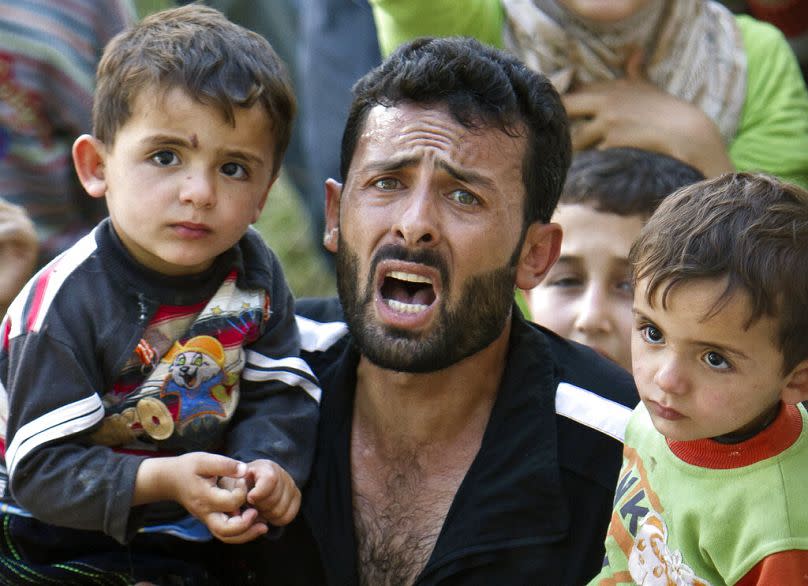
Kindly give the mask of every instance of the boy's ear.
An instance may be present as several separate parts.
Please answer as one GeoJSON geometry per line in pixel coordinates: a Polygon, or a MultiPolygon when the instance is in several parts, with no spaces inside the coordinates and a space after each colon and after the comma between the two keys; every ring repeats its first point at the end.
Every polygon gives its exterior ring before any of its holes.
{"type": "Polygon", "coordinates": [[[529,290],[537,286],[559,257],[562,237],[562,230],[560,225],[556,223],[547,223],[535,222],[528,227],[518,262],[516,274],[516,286],[525,290],[529,290]]]}
{"type": "Polygon", "coordinates": [[[105,176],[105,145],[97,139],[89,135],[85,134],[78,137],[75,141],[72,148],[73,161],[79,179],[85,190],[90,196],[98,198],[105,196],[107,187],[105,176]]]}
{"type": "Polygon", "coordinates": [[[328,179],[325,183],[325,233],[323,239],[323,244],[326,249],[332,253],[336,253],[338,248],[340,202],[343,188],[342,184],[333,179],[328,179]]]}
{"type": "Polygon", "coordinates": [[[783,402],[790,404],[794,404],[808,400],[808,358],[797,365],[786,378],[786,382],[781,395],[783,402]]]}

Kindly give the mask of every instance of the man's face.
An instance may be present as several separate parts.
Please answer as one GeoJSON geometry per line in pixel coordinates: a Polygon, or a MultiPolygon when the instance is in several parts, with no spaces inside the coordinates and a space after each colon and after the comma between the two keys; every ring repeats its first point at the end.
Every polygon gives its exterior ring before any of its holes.
{"type": "Polygon", "coordinates": [[[510,137],[496,129],[468,130],[453,120],[448,111],[405,104],[394,107],[375,106],[369,113],[352,160],[350,173],[341,194],[337,183],[328,185],[328,227],[339,227],[339,239],[325,242],[337,255],[338,289],[349,326],[364,356],[383,368],[416,372],[440,370],[485,348],[502,333],[512,308],[516,261],[521,250],[524,198],[521,169],[526,139],[510,137]]]}

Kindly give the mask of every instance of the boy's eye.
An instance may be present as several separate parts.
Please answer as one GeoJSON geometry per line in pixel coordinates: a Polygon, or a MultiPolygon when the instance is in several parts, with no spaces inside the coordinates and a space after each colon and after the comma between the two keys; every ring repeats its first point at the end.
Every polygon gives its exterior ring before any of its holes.
{"type": "Polygon", "coordinates": [[[225,175],[232,178],[238,179],[242,179],[248,176],[247,170],[241,165],[233,162],[222,164],[221,168],[221,172],[225,175]]]}
{"type": "Polygon", "coordinates": [[[703,358],[704,362],[714,369],[725,370],[730,368],[730,366],[726,359],[718,353],[713,351],[710,351],[705,354],[703,358]]]}
{"type": "Polygon", "coordinates": [[[647,343],[652,344],[661,344],[664,340],[662,332],[652,325],[646,325],[641,328],[640,332],[642,337],[647,343]]]}
{"type": "Polygon", "coordinates": [[[626,280],[622,280],[617,282],[615,286],[619,293],[623,293],[629,295],[633,297],[633,288],[632,283],[630,279],[626,280]]]}
{"type": "Polygon", "coordinates": [[[547,282],[548,286],[563,288],[568,288],[579,287],[583,285],[583,279],[577,276],[568,276],[564,275],[558,277],[552,278],[547,282]]]}
{"type": "Polygon", "coordinates": [[[397,189],[401,186],[400,182],[394,178],[385,177],[378,180],[374,182],[374,186],[379,189],[383,191],[389,191],[397,189]]]}
{"type": "Polygon", "coordinates": [[[169,166],[174,165],[179,163],[178,156],[173,152],[169,150],[163,150],[152,154],[151,160],[160,166],[169,166]]]}
{"type": "Polygon", "coordinates": [[[449,199],[457,203],[464,205],[478,205],[479,202],[476,196],[465,190],[457,189],[448,194],[449,199]]]}

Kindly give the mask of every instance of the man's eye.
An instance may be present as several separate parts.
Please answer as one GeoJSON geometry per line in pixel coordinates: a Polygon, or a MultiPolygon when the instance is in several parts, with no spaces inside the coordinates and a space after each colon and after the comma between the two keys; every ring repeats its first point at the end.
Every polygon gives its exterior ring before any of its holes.
{"type": "Polygon", "coordinates": [[[713,351],[708,351],[703,357],[704,362],[712,368],[719,370],[725,370],[731,368],[730,364],[727,361],[723,356],[718,353],[713,351]]]}
{"type": "Polygon", "coordinates": [[[450,192],[449,197],[451,200],[463,205],[478,205],[478,198],[469,192],[464,190],[458,189],[450,192]]]}
{"type": "Polygon", "coordinates": [[[151,157],[151,160],[160,166],[170,166],[175,165],[179,163],[179,159],[175,153],[169,150],[163,150],[153,154],[151,157]]]}
{"type": "Polygon", "coordinates": [[[232,178],[239,179],[243,179],[248,177],[247,170],[241,165],[237,163],[230,162],[222,165],[221,168],[221,172],[225,175],[232,178]]]}
{"type": "Polygon", "coordinates": [[[646,325],[641,328],[640,332],[643,339],[650,344],[660,344],[664,341],[664,337],[662,334],[662,332],[652,325],[646,325]]]}
{"type": "Polygon", "coordinates": [[[383,191],[388,191],[397,189],[400,187],[400,183],[397,179],[391,178],[381,178],[374,182],[374,186],[379,189],[383,191]]]}

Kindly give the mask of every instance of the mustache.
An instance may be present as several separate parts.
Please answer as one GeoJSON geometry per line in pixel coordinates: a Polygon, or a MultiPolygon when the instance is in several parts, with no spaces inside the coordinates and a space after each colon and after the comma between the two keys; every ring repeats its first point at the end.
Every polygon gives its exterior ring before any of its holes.
{"type": "Polygon", "coordinates": [[[371,281],[376,272],[378,264],[385,260],[397,260],[430,266],[438,271],[445,286],[447,285],[449,277],[449,272],[447,263],[443,257],[437,251],[430,249],[422,249],[414,250],[395,244],[389,244],[383,246],[377,251],[372,260],[368,276],[371,281]]]}

